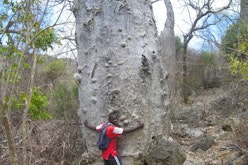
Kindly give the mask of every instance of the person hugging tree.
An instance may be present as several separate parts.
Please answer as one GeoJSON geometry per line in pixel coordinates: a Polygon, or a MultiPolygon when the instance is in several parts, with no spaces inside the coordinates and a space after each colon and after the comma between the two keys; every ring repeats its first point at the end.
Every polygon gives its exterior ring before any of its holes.
{"type": "Polygon", "coordinates": [[[84,125],[88,128],[95,131],[100,132],[101,132],[104,127],[107,124],[106,131],[106,135],[110,140],[109,144],[107,148],[108,149],[103,150],[101,155],[104,160],[104,165],[120,165],[122,164],[120,158],[118,157],[117,146],[116,148],[117,137],[123,134],[129,133],[135,131],[144,127],[144,124],[140,122],[137,127],[131,128],[121,128],[121,127],[118,123],[118,115],[117,111],[112,111],[108,116],[108,121],[109,123],[103,123],[95,127],[90,125],[89,124],[87,120],[85,120],[84,125]]]}

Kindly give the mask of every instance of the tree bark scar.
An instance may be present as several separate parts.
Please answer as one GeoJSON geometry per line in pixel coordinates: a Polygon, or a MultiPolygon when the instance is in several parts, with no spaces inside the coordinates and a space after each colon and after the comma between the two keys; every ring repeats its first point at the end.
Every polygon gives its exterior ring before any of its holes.
{"type": "Polygon", "coordinates": [[[148,65],[148,61],[146,57],[147,56],[142,55],[142,69],[146,72],[149,70],[148,65]]]}
{"type": "Polygon", "coordinates": [[[91,78],[93,78],[98,64],[96,62],[95,64],[92,71],[91,78]]]}

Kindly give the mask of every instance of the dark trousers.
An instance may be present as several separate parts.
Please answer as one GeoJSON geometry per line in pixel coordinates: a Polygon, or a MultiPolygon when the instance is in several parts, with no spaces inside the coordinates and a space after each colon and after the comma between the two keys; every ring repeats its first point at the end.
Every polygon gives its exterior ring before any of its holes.
{"type": "Polygon", "coordinates": [[[122,165],[120,158],[118,156],[114,156],[114,158],[110,153],[109,159],[108,160],[104,160],[104,165],[122,165]]]}

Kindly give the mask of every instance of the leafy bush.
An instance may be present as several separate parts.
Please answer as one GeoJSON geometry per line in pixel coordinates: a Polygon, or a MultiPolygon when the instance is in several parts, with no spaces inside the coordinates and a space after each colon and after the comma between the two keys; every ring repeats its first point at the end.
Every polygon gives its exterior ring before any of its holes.
{"type": "Polygon", "coordinates": [[[230,26],[222,40],[223,48],[224,52],[226,53],[229,58],[230,66],[230,70],[232,74],[237,75],[237,74],[242,76],[245,81],[248,81],[248,31],[247,26],[248,25],[237,22],[239,23],[233,24],[235,25],[230,26]]]}
{"type": "Polygon", "coordinates": [[[78,101],[77,92],[77,88],[76,86],[70,87],[65,83],[60,83],[57,87],[52,93],[51,99],[50,99],[52,103],[53,103],[51,107],[51,111],[55,117],[56,116],[58,118],[64,117],[71,118],[76,118],[77,116],[78,101]]]}
{"type": "Polygon", "coordinates": [[[231,73],[235,75],[238,74],[242,75],[244,80],[247,81],[248,81],[248,60],[240,60],[231,55],[230,58],[230,62],[231,66],[230,69],[231,73]]]}
{"type": "Polygon", "coordinates": [[[51,62],[51,63],[46,66],[44,66],[44,76],[50,81],[54,83],[54,80],[64,75],[68,69],[66,62],[62,59],[55,59],[55,60],[51,62]]]}
{"type": "Polygon", "coordinates": [[[36,120],[39,119],[43,119],[43,120],[47,119],[51,119],[52,117],[50,113],[48,111],[48,97],[39,90],[38,89],[34,89],[32,95],[32,97],[30,105],[29,112],[32,118],[36,120]]]}
{"type": "MultiPolygon", "coordinates": [[[[34,88],[33,91],[31,100],[29,110],[28,112],[32,119],[36,120],[41,119],[45,120],[47,119],[51,119],[52,117],[50,113],[48,112],[48,108],[49,102],[48,97],[37,88],[34,88]]],[[[25,107],[25,103],[28,98],[27,94],[25,93],[21,93],[19,97],[19,98],[12,97],[12,103],[13,101],[12,109],[14,110],[19,109],[24,109],[25,107]]]]}

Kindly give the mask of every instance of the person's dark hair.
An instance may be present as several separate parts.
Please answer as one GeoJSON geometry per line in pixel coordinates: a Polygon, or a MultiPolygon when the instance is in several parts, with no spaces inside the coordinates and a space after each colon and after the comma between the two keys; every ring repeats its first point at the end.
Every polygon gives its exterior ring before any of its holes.
{"type": "Polygon", "coordinates": [[[114,112],[109,113],[108,118],[109,121],[112,121],[114,117],[118,116],[118,112],[116,111],[112,111],[114,112]]]}

